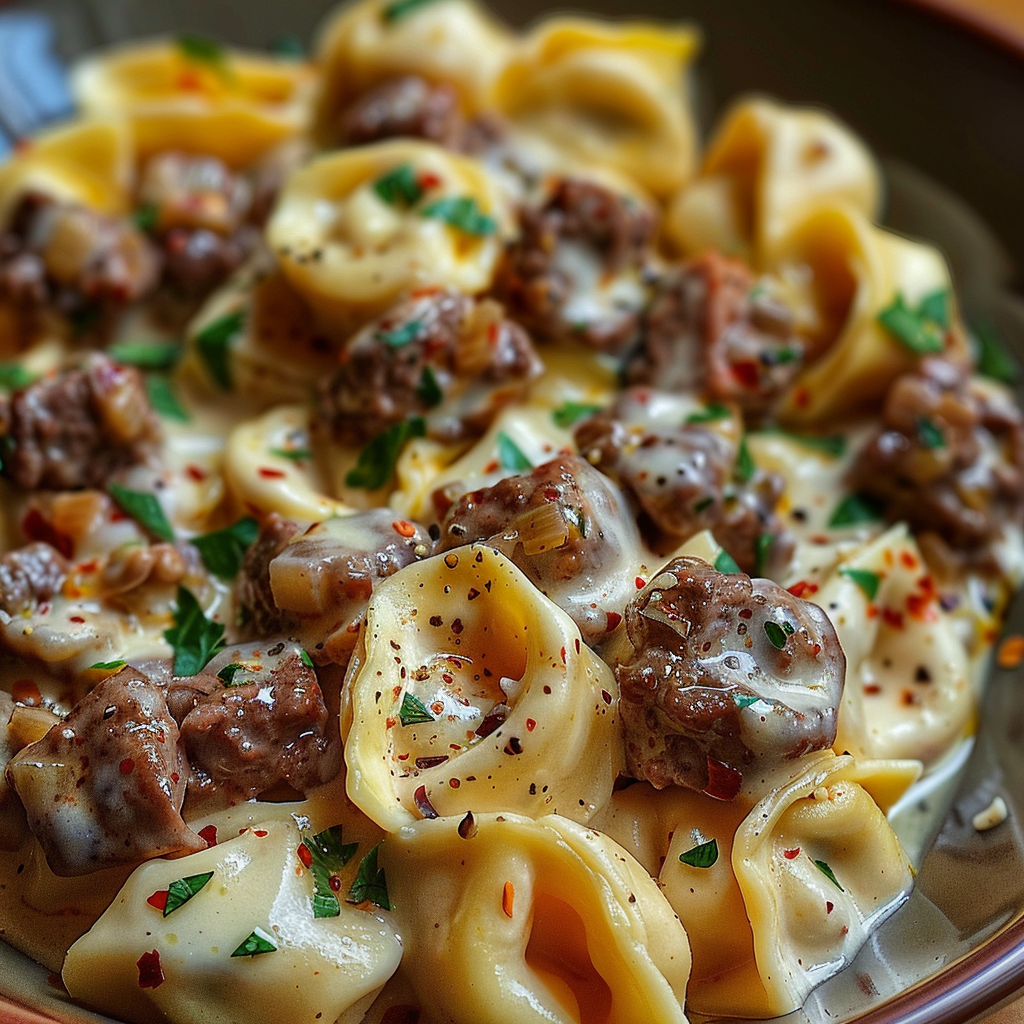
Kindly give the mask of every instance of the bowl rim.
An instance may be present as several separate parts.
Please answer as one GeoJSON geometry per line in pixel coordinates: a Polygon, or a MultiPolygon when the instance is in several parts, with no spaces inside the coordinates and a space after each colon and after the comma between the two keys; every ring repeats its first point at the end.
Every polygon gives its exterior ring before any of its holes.
{"type": "Polygon", "coordinates": [[[967,0],[897,0],[901,4],[916,10],[923,15],[950,22],[975,34],[1009,52],[1011,56],[1024,60],[1024,20],[1019,24],[1008,21],[988,9],[980,9],[967,0]]]}

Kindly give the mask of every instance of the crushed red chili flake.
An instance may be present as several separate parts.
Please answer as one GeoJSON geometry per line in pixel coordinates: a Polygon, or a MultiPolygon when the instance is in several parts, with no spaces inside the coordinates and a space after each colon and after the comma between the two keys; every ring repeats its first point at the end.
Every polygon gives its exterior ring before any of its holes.
{"type": "Polygon", "coordinates": [[[610,705],[612,702],[612,695],[606,690],[602,689],[601,694],[602,698],[606,704],[610,705]]]}
{"type": "Polygon", "coordinates": [[[882,613],[883,621],[892,628],[899,629],[904,629],[904,618],[902,613],[897,610],[889,608],[883,608],[882,613]]]}
{"type": "Polygon", "coordinates": [[[796,847],[794,848],[790,848],[783,851],[783,856],[787,859],[792,860],[796,858],[801,854],[801,847],[796,847]]]}
{"type": "Polygon", "coordinates": [[[622,616],[618,613],[613,611],[607,613],[607,624],[606,628],[608,632],[613,631],[618,626],[622,619],[622,616]]]}
{"type": "Polygon", "coordinates": [[[312,854],[308,847],[304,844],[300,844],[296,851],[299,859],[305,868],[310,868],[312,864],[312,854]]]}
{"type": "Polygon", "coordinates": [[[336,893],[341,890],[341,879],[336,874],[332,874],[328,881],[329,888],[336,893]]]}
{"type": "Polygon", "coordinates": [[[536,726],[536,721],[529,717],[526,721],[526,725],[527,731],[533,731],[536,726]]]}
{"type": "MultiPolygon", "coordinates": [[[[805,580],[801,580],[789,587],[788,591],[794,596],[802,599],[817,592],[819,588],[817,584],[805,580]]],[[[748,612],[747,617],[751,616],[749,610],[745,610],[748,612]]]]}
{"type": "Polygon", "coordinates": [[[138,971],[138,984],[140,988],[157,988],[166,980],[162,967],[158,950],[154,949],[141,955],[136,964],[138,971]]]}
{"type": "Polygon", "coordinates": [[[427,796],[425,785],[421,785],[414,791],[414,804],[424,818],[433,819],[440,817],[427,796]]]}
{"type": "Polygon", "coordinates": [[[741,772],[730,766],[709,756],[707,759],[708,783],[704,790],[705,794],[713,798],[723,800],[731,800],[738,794],[742,784],[743,777],[741,772]]]}
{"type": "Polygon", "coordinates": [[[450,788],[454,789],[458,789],[461,784],[460,780],[456,778],[449,779],[449,784],[450,788]]]}
{"type": "Polygon", "coordinates": [[[397,520],[392,523],[393,529],[401,536],[408,538],[414,536],[416,531],[413,524],[405,520],[397,520]]]}
{"type": "Polygon", "coordinates": [[[503,912],[510,920],[513,916],[514,892],[514,887],[511,881],[506,881],[503,887],[501,904],[503,912]]]}
{"type": "Polygon", "coordinates": [[[217,828],[213,825],[207,825],[198,832],[199,837],[206,842],[208,847],[216,846],[218,841],[217,836],[217,828]]]}
{"type": "Polygon", "coordinates": [[[1013,635],[1005,638],[999,647],[997,654],[997,664],[1002,669],[1015,669],[1024,661],[1024,636],[1018,635],[1013,635]]]}
{"type": "Polygon", "coordinates": [[[260,477],[267,479],[277,479],[285,477],[286,473],[283,471],[278,469],[267,467],[261,467],[257,470],[260,477]]]}
{"type": "Polygon", "coordinates": [[[436,755],[438,756],[418,757],[414,760],[418,769],[425,770],[439,765],[444,763],[449,759],[448,755],[436,755]]]}
{"type": "Polygon", "coordinates": [[[637,590],[642,590],[646,584],[644,580],[638,575],[635,579],[635,586],[637,590]]]}
{"type": "Polygon", "coordinates": [[[909,568],[916,568],[918,563],[916,558],[910,551],[902,551],[900,557],[900,559],[903,565],[909,568]]]}
{"type": "Polygon", "coordinates": [[[126,775],[132,773],[136,764],[133,759],[129,757],[121,760],[119,764],[119,769],[121,773],[126,775]]]}
{"type": "Polygon", "coordinates": [[[151,894],[147,899],[146,903],[162,913],[165,911],[169,895],[169,890],[159,890],[151,894]]]}
{"type": "Polygon", "coordinates": [[[834,904],[830,901],[826,901],[826,913],[831,914],[834,909],[834,904]]]}
{"type": "Polygon", "coordinates": [[[566,649],[563,645],[560,650],[560,657],[563,664],[567,664],[567,654],[566,649]]]}
{"type": "Polygon", "coordinates": [[[186,475],[195,482],[203,482],[207,477],[207,473],[201,468],[193,464],[189,464],[185,469],[186,475]]]}

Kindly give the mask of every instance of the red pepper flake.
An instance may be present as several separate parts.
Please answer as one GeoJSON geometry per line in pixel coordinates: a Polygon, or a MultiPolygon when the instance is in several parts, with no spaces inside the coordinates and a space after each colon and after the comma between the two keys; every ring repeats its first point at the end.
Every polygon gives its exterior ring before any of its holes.
{"type": "Polygon", "coordinates": [[[158,890],[148,897],[146,903],[162,913],[165,911],[169,895],[169,890],[158,890]]]}
{"type": "Polygon", "coordinates": [[[262,477],[268,479],[276,479],[285,477],[286,473],[283,471],[278,469],[267,467],[259,467],[258,474],[262,477]]]}
{"type": "Polygon", "coordinates": [[[475,588],[470,588],[467,594],[467,599],[470,601],[474,600],[480,595],[480,591],[475,588]]]}
{"type": "Polygon", "coordinates": [[[70,616],[68,621],[78,624],[84,624],[86,620],[84,617],[75,615],[77,616],[70,616]]]}
{"type": "Polygon", "coordinates": [[[329,888],[336,893],[340,891],[341,887],[341,878],[334,874],[331,874],[328,881],[329,888]]]}
{"type": "Polygon", "coordinates": [[[749,389],[754,389],[758,387],[760,380],[759,368],[757,363],[751,360],[744,360],[733,364],[731,370],[735,378],[745,387],[749,389]]]}
{"type": "Polygon", "coordinates": [[[830,901],[826,901],[826,913],[831,914],[834,909],[834,904],[830,901]]]}
{"type": "Polygon", "coordinates": [[[742,783],[742,773],[736,769],[709,756],[707,758],[708,783],[704,790],[705,794],[713,798],[723,800],[731,800],[739,793],[742,783]]]}
{"type": "Polygon", "coordinates": [[[421,189],[425,191],[438,187],[441,183],[441,178],[435,173],[427,171],[421,171],[417,176],[417,183],[421,189]]]}
{"type": "Polygon", "coordinates": [[[567,664],[567,654],[565,646],[563,645],[560,650],[560,657],[563,664],[567,664]]]}
{"type": "Polygon", "coordinates": [[[930,595],[912,594],[907,597],[907,611],[914,618],[927,620],[935,617],[930,595]]]}
{"type": "Polygon", "coordinates": [[[257,829],[253,830],[253,834],[258,838],[264,838],[269,834],[267,830],[257,829]]]}
{"type": "Polygon", "coordinates": [[[865,684],[863,687],[863,693],[866,695],[876,695],[881,693],[881,687],[877,684],[865,684]]]}
{"type": "Polygon", "coordinates": [[[32,679],[19,679],[13,684],[12,688],[11,695],[15,702],[27,706],[38,706],[42,700],[41,693],[37,684],[32,679]]]}
{"type": "Polygon", "coordinates": [[[207,477],[207,473],[200,467],[194,464],[189,464],[185,469],[186,475],[192,480],[196,482],[203,482],[207,477]]]}
{"type": "Polygon", "coordinates": [[[798,387],[794,394],[794,401],[797,407],[802,408],[807,408],[810,402],[810,395],[808,389],[805,387],[798,387]]]}
{"type": "Polygon", "coordinates": [[[416,529],[413,524],[405,520],[394,520],[391,527],[401,536],[408,538],[415,535],[416,529]]]}
{"type": "Polygon", "coordinates": [[[450,627],[453,634],[457,636],[463,632],[464,626],[460,618],[455,618],[452,622],[450,627]]]}
{"type": "Polygon", "coordinates": [[[606,690],[602,689],[601,694],[602,698],[606,704],[611,705],[612,701],[612,695],[606,690]]]}
{"type": "Polygon", "coordinates": [[[1013,669],[1019,667],[1024,660],[1024,636],[1018,635],[1013,635],[1005,638],[999,647],[997,654],[997,665],[1002,669],[1013,669]]]}
{"type": "Polygon", "coordinates": [[[155,949],[141,955],[136,964],[138,971],[138,984],[140,988],[158,988],[166,979],[160,961],[159,951],[155,949]]]}
{"type": "Polygon", "coordinates": [[[217,834],[217,829],[215,825],[207,825],[198,832],[199,837],[203,839],[206,843],[208,848],[216,846],[218,841],[217,834]]]}
{"type": "Polygon", "coordinates": [[[623,617],[618,613],[613,611],[607,613],[607,618],[606,631],[610,632],[617,628],[623,617]]]}
{"type": "Polygon", "coordinates": [[[791,860],[795,859],[801,854],[801,847],[796,847],[794,848],[790,848],[783,851],[783,855],[786,859],[791,860]]]}
{"type": "Polygon", "coordinates": [[[513,916],[514,890],[514,886],[510,881],[506,881],[503,887],[501,904],[503,912],[510,920],[513,916]]]}
{"type": "Polygon", "coordinates": [[[820,586],[812,582],[801,580],[789,587],[788,591],[794,596],[802,599],[817,592],[820,586]]]}
{"type": "Polygon", "coordinates": [[[132,773],[136,764],[132,758],[128,757],[121,760],[119,766],[120,773],[127,775],[132,773]]]}
{"type": "Polygon", "coordinates": [[[904,629],[904,618],[902,613],[897,610],[889,608],[883,608],[882,613],[883,621],[892,628],[899,629],[904,629]]]}
{"type": "Polygon", "coordinates": [[[177,78],[177,88],[186,91],[194,91],[202,89],[202,83],[200,77],[193,71],[187,70],[180,73],[177,78]]]}
{"type": "Polygon", "coordinates": [[[635,586],[637,590],[642,590],[646,584],[644,580],[640,577],[638,575],[635,579],[635,586]]]}
{"type": "Polygon", "coordinates": [[[425,785],[421,785],[414,791],[414,804],[424,819],[434,819],[439,817],[438,813],[431,803],[427,795],[425,785]]]}
{"type": "Polygon", "coordinates": [[[916,557],[910,552],[905,550],[901,552],[900,559],[901,563],[908,568],[915,569],[918,564],[916,557]]]}
{"type": "Polygon", "coordinates": [[[419,757],[415,758],[415,764],[418,769],[425,770],[432,768],[444,763],[449,759],[449,755],[435,755],[437,756],[419,757]]]}
{"type": "Polygon", "coordinates": [[[511,756],[516,756],[521,754],[523,749],[519,737],[512,736],[503,749],[505,754],[511,756]]]}
{"type": "Polygon", "coordinates": [[[392,717],[386,717],[386,729],[392,729],[396,724],[397,720],[392,717]]]}
{"type": "Polygon", "coordinates": [[[308,847],[304,844],[300,844],[296,851],[299,859],[305,868],[310,868],[312,864],[312,854],[308,847]]]}
{"type": "Polygon", "coordinates": [[[461,784],[459,778],[453,778],[449,780],[449,784],[450,788],[454,789],[458,789],[461,784]]]}

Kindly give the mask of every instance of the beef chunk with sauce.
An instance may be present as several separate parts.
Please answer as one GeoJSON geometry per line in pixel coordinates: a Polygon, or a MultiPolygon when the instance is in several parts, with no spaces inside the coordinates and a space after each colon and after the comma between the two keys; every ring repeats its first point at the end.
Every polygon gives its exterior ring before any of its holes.
{"type": "Polygon", "coordinates": [[[201,802],[204,808],[234,804],[258,796],[284,783],[301,794],[332,779],[341,767],[341,752],[336,720],[330,715],[316,675],[301,647],[294,642],[283,640],[230,649],[217,657],[201,678],[172,680],[171,702],[180,716],[181,740],[191,768],[187,792],[190,808],[201,802]]]}
{"type": "Polygon", "coordinates": [[[5,775],[26,808],[29,826],[41,845],[50,868],[58,875],[80,875],[118,864],[131,865],[157,856],[182,855],[205,849],[206,843],[186,826],[180,814],[189,769],[179,749],[179,729],[170,714],[163,689],[137,670],[127,667],[96,685],[65,719],[10,759],[5,775]]]}
{"type": "Polygon", "coordinates": [[[141,374],[135,368],[119,366],[102,354],[93,353],[77,365],[35,382],[9,396],[0,396],[0,445],[3,451],[3,474],[23,490],[102,488],[115,471],[144,462],[154,455],[160,436],[159,421],[150,406],[141,374]]]}
{"type": "Polygon", "coordinates": [[[507,251],[496,286],[513,316],[539,337],[551,340],[574,337],[597,349],[616,350],[636,335],[640,312],[647,302],[646,263],[655,225],[654,214],[645,205],[594,182],[567,178],[559,180],[542,206],[525,206],[520,212],[520,234],[507,251]]]}
{"type": "Polygon", "coordinates": [[[524,329],[506,319],[501,306],[490,300],[477,301],[453,291],[433,290],[404,301],[355,335],[342,350],[340,368],[322,390],[319,406],[320,419],[336,442],[360,446],[389,427],[414,414],[424,416],[428,435],[442,441],[455,441],[481,434],[503,406],[520,397],[542,368],[524,329]]]}
{"type": "Polygon", "coordinates": [[[341,111],[337,120],[337,142],[343,146],[356,146],[397,137],[423,138],[451,148],[457,147],[463,128],[458,92],[448,83],[433,84],[418,76],[406,75],[383,82],[364,93],[341,111]]]}
{"type": "Polygon", "coordinates": [[[928,359],[915,372],[898,378],[888,391],[882,415],[882,427],[864,444],[851,469],[848,482],[858,491],[882,502],[889,520],[906,520],[916,532],[938,537],[945,546],[979,555],[1001,535],[1004,524],[1016,522],[1019,527],[1024,510],[1024,420],[1010,399],[980,381],[971,380],[964,368],[944,360],[928,359]]]}
{"type": "Polygon", "coordinates": [[[70,567],[68,562],[57,550],[47,543],[34,542],[0,556],[0,611],[12,617],[20,615],[44,602],[51,600],[62,588],[70,567]]]}
{"type": "Polygon", "coordinates": [[[407,564],[432,553],[433,543],[425,528],[397,518],[388,509],[380,508],[343,517],[333,518],[303,529],[273,513],[263,524],[260,535],[248,551],[236,582],[236,597],[243,610],[242,634],[250,638],[288,634],[300,640],[316,661],[346,663],[358,635],[358,629],[374,586],[407,564]]]}
{"type": "Polygon", "coordinates": [[[23,318],[19,321],[29,330],[44,308],[69,316],[77,333],[105,333],[118,312],[147,295],[157,283],[160,263],[151,245],[131,222],[102,215],[84,206],[55,199],[43,193],[31,191],[23,195],[15,207],[0,238],[0,301],[5,301],[23,318]]]}
{"type": "Polygon", "coordinates": [[[799,599],[768,580],[718,572],[698,558],[678,558],[669,563],[626,608],[626,629],[634,651],[632,659],[617,666],[628,771],[633,777],[650,781],[657,788],[680,784],[720,799],[732,799],[746,782],[758,785],[754,775],[800,755],[830,747],[835,739],[846,661],[834,628],[821,608],[799,599]]]}
{"type": "Polygon", "coordinates": [[[582,458],[564,455],[523,474],[508,477],[491,486],[465,495],[451,506],[440,527],[439,552],[481,540],[507,553],[539,589],[573,618],[587,643],[598,642],[620,622],[626,601],[635,593],[635,580],[641,560],[639,535],[631,513],[618,489],[582,458]]]}
{"type": "Polygon", "coordinates": [[[769,566],[786,561],[793,542],[781,525],[776,510],[784,486],[779,476],[759,469],[742,459],[741,426],[735,416],[687,421],[674,398],[643,388],[634,388],[624,393],[613,407],[580,423],[574,436],[582,454],[600,470],[612,476],[635,499],[643,514],[642,520],[658,547],[675,546],[702,530],[708,529],[744,571],[763,575],[769,566]]]}
{"type": "Polygon", "coordinates": [[[627,363],[624,376],[628,383],[653,385],[668,391],[703,391],[713,400],[736,402],[749,417],[766,415],[803,366],[804,345],[794,332],[792,312],[762,288],[756,287],[753,273],[742,263],[711,251],[670,271],[658,284],[655,295],[643,318],[638,347],[627,363]]]}

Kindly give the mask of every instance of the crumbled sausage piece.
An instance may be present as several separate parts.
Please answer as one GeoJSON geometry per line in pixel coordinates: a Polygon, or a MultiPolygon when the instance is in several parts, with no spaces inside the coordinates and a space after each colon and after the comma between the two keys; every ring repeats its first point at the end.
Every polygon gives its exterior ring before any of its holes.
{"type": "Polygon", "coordinates": [[[36,542],[4,554],[0,559],[0,610],[11,616],[16,616],[49,600],[59,593],[69,571],[69,563],[57,550],[47,543],[36,542]]]}
{"type": "Polygon", "coordinates": [[[23,490],[102,488],[114,471],[145,462],[154,454],[160,437],[159,422],[150,405],[141,375],[135,368],[120,366],[102,354],[92,353],[78,365],[38,381],[8,396],[0,396],[0,442],[4,450],[2,473],[23,490]]]}
{"type": "Polygon", "coordinates": [[[128,666],[95,686],[64,720],[10,759],[5,775],[25,806],[30,828],[41,845],[51,870],[57,875],[80,875],[118,864],[132,865],[157,856],[181,855],[207,848],[205,842],[185,825],[180,814],[189,769],[179,750],[179,729],[170,714],[162,687],[128,666]]]}
{"type": "Polygon", "coordinates": [[[969,377],[962,367],[940,359],[925,360],[916,372],[897,378],[886,397],[881,427],[864,445],[850,470],[849,481],[853,489],[882,501],[888,519],[907,521],[915,531],[938,537],[947,547],[972,552],[981,558],[1008,522],[1020,523],[1024,510],[1024,420],[1015,405],[969,377]]]}
{"type": "Polygon", "coordinates": [[[834,628],[821,608],[795,597],[770,581],[720,573],[698,558],[678,558],[669,563],[626,608],[626,626],[634,657],[616,668],[626,740],[627,769],[633,777],[650,781],[657,788],[680,784],[723,800],[736,796],[748,774],[833,744],[845,672],[845,658],[834,628]]]}
{"type": "Polygon", "coordinates": [[[396,306],[355,335],[342,350],[340,367],[332,379],[326,382],[320,397],[319,416],[333,438],[342,443],[360,446],[390,426],[416,413],[425,417],[428,435],[444,442],[480,435],[503,406],[520,397],[542,369],[526,331],[505,317],[501,306],[491,300],[478,301],[448,289],[420,294],[396,306]]]}
{"type": "Polygon", "coordinates": [[[245,634],[254,637],[265,637],[290,632],[295,618],[278,608],[274,601],[270,578],[269,564],[284,550],[288,543],[301,530],[298,524],[273,511],[262,523],[257,538],[246,552],[235,585],[236,600],[243,610],[245,634]]]}
{"type": "Polygon", "coordinates": [[[520,213],[520,236],[509,247],[496,285],[513,316],[539,337],[551,340],[572,336],[597,349],[617,349],[634,338],[647,293],[644,271],[655,225],[654,215],[646,205],[592,182],[567,178],[559,180],[542,206],[525,206],[520,213]]]}
{"type": "Polygon", "coordinates": [[[748,416],[759,417],[768,413],[804,364],[804,343],[794,334],[792,312],[765,290],[755,287],[754,275],[744,264],[711,251],[671,271],[659,283],[653,300],[642,321],[639,344],[627,364],[624,376],[628,383],[653,385],[668,391],[705,391],[711,399],[737,403],[748,416]]]}
{"type": "Polygon", "coordinates": [[[433,84],[418,76],[407,75],[382,82],[357,98],[338,115],[338,145],[356,146],[396,137],[410,137],[426,139],[451,148],[457,145],[463,124],[457,91],[448,83],[433,84]]]}

